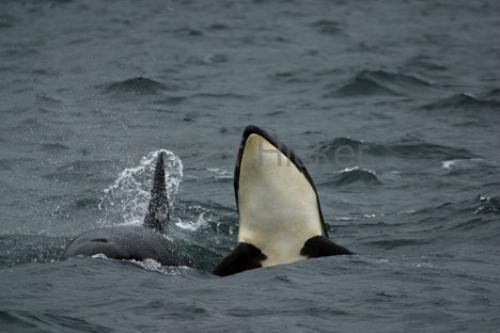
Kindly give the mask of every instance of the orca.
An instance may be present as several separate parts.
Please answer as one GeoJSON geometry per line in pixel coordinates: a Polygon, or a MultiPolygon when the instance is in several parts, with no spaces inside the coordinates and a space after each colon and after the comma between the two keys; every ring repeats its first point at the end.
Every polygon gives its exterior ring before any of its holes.
{"type": "Polygon", "coordinates": [[[191,258],[182,252],[174,243],[163,234],[169,221],[170,213],[166,189],[164,163],[164,153],[160,152],[157,158],[150,200],[147,213],[142,226],[120,226],[96,229],[83,233],[70,243],[63,254],[63,258],[78,256],[90,256],[102,254],[109,258],[125,260],[134,260],[141,261],[147,259],[153,259],[163,265],[170,266],[192,266],[193,262],[191,258]]]}
{"type": "Polygon", "coordinates": [[[234,188],[239,221],[239,228],[236,247],[222,261],[212,273],[221,276],[225,276],[256,268],[286,264],[309,258],[337,255],[348,255],[353,253],[329,239],[318,196],[313,180],[301,161],[293,152],[280,142],[274,139],[263,130],[255,126],[249,126],[244,130],[234,174],[234,188]]]}

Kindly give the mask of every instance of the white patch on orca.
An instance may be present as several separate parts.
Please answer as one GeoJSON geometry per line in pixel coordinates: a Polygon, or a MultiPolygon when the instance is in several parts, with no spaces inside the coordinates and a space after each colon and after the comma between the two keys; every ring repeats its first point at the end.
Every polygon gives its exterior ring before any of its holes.
{"type": "Polygon", "coordinates": [[[276,147],[260,135],[253,133],[246,139],[243,153],[241,157],[238,184],[239,231],[238,241],[249,243],[257,247],[266,255],[267,259],[262,262],[263,267],[289,263],[306,258],[299,253],[307,240],[315,236],[323,235],[321,219],[316,192],[304,174],[276,147]]]}

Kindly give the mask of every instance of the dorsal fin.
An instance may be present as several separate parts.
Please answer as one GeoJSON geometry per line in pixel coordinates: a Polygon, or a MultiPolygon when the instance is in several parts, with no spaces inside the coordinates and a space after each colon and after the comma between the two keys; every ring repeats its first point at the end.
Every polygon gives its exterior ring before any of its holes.
{"type": "Polygon", "coordinates": [[[149,203],[147,215],[144,220],[144,226],[162,232],[167,224],[169,219],[169,205],[166,190],[166,186],[164,164],[164,152],[159,152],[154,173],[153,186],[151,192],[151,198],[149,203]]]}

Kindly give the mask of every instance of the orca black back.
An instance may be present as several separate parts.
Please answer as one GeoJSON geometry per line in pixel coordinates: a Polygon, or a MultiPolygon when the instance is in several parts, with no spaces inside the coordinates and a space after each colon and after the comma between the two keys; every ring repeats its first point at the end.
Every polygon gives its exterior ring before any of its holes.
{"type": "Polygon", "coordinates": [[[167,228],[170,221],[170,207],[166,191],[166,181],[164,165],[164,152],[159,152],[156,162],[150,200],[147,213],[142,226],[121,226],[96,229],[83,233],[70,243],[63,254],[64,258],[75,256],[90,256],[102,254],[109,258],[124,260],[136,260],[153,259],[164,265],[175,266],[192,266],[193,262],[190,257],[182,252],[175,243],[163,234],[167,228]]]}

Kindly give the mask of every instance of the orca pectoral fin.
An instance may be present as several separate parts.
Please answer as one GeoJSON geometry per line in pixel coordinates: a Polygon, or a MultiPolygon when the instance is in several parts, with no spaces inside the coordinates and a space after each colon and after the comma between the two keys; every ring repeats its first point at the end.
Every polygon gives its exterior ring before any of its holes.
{"type": "Polygon", "coordinates": [[[328,238],[324,236],[316,236],[307,240],[302,249],[301,250],[301,255],[306,256],[309,258],[315,258],[327,256],[340,255],[348,255],[353,254],[351,251],[337,244],[328,238]]]}
{"type": "Polygon", "coordinates": [[[213,273],[220,276],[225,276],[235,274],[243,271],[262,267],[261,262],[267,258],[257,247],[247,243],[241,242],[236,247],[230,254],[226,256],[223,260],[215,269],[213,273]]]}

